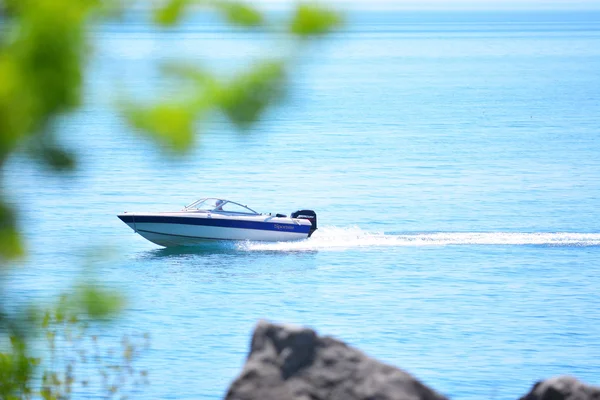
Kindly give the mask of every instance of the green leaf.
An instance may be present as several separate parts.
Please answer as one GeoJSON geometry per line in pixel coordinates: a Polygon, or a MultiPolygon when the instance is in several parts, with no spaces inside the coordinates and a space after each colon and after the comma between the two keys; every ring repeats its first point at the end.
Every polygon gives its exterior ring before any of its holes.
{"type": "Polygon", "coordinates": [[[45,328],[46,328],[49,326],[51,317],[50,312],[47,311],[44,316],[42,323],[42,327],[45,328]]]}
{"type": "Polygon", "coordinates": [[[5,203],[0,202],[0,259],[12,259],[20,257],[24,255],[24,248],[17,228],[15,211],[5,203]]]}
{"type": "Polygon", "coordinates": [[[116,0],[104,0],[100,1],[96,1],[99,8],[98,13],[101,17],[108,19],[113,19],[117,20],[122,18],[131,2],[130,1],[116,0]]]}
{"type": "Polygon", "coordinates": [[[29,363],[33,366],[39,366],[41,363],[41,358],[31,357],[28,358],[29,363]]]}
{"type": "Polygon", "coordinates": [[[228,22],[237,25],[245,27],[257,27],[262,25],[264,21],[263,15],[256,9],[245,3],[232,1],[219,1],[214,4],[223,12],[228,22]]]}
{"type": "Polygon", "coordinates": [[[68,299],[66,295],[61,295],[58,303],[54,310],[54,322],[59,323],[65,322],[64,321],[67,316],[69,304],[68,303],[68,299]]]}
{"type": "Polygon", "coordinates": [[[92,3],[88,1],[44,0],[29,1],[25,0],[21,17],[23,21],[19,35],[14,43],[14,53],[25,79],[23,86],[35,102],[32,114],[36,121],[35,127],[39,130],[50,121],[48,117],[70,110],[79,105],[81,100],[82,70],[86,47],[84,24],[92,3]]]}
{"type": "MultiPolygon", "coordinates": [[[[187,88],[192,90],[193,98],[197,98],[206,91],[214,90],[217,84],[217,81],[214,75],[209,71],[201,67],[182,62],[169,62],[161,64],[161,71],[166,75],[170,77],[174,77],[184,82],[187,86],[187,88]],[[190,85],[191,82],[193,86],[190,85]]],[[[199,109],[204,108],[201,103],[199,109]]]]}
{"type": "Polygon", "coordinates": [[[23,74],[19,64],[13,55],[3,51],[0,54],[0,133],[0,159],[4,159],[7,154],[14,149],[30,128],[32,107],[33,100],[27,91],[23,90],[24,80],[23,74]]]}
{"type": "Polygon", "coordinates": [[[317,4],[299,3],[297,7],[291,23],[291,32],[299,36],[304,37],[320,36],[328,33],[341,26],[343,21],[340,14],[326,7],[317,4]]]}
{"type": "Polygon", "coordinates": [[[65,171],[74,169],[75,165],[75,157],[73,153],[67,150],[56,145],[50,146],[45,146],[41,148],[41,157],[45,164],[51,168],[57,171],[65,171]]]}
{"type": "Polygon", "coordinates": [[[195,118],[195,114],[189,106],[167,103],[147,107],[130,105],[126,111],[126,116],[132,125],[141,130],[158,142],[166,145],[172,150],[182,153],[190,148],[194,138],[193,131],[195,118]]]}
{"type": "Polygon", "coordinates": [[[57,132],[49,128],[26,141],[25,147],[32,159],[39,161],[43,166],[57,172],[61,172],[73,170],[76,166],[76,160],[75,153],[63,147],[56,138],[57,132]]]}
{"type": "Polygon", "coordinates": [[[35,365],[33,361],[27,354],[27,344],[22,337],[14,335],[9,336],[11,347],[10,351],[6,353],[0,353],[0,398],[5,399],[12,399],[29,398],[26,396],[19,396],[31,392],[30,382],[35,365]]]}
{"type": "Polygon", "coordinates": [[[79,288],[78,297],[75,301],[81,307],[84,312],[92,318],[106,318],[118,312],[123,307],[124,303],[123,298],[115,292],[110,291],[101,288],[95,285],[85,284],[79,288]]]}
{"type": "Polygon", "coordinates": [[[160,7],[154,10],[154,16],[153,14],[154,22],[163,26],[170,26],[174,25],[179,22],[186,9],[190,2],[190,0],[169,0],[160,7]]]}
{"type": "Polygon", "coordinates": [[[237,77],[231,82],[217,92],[217,99],[218,105],[228,118],[241,129],[246,129],[261,117],[267,106],[283,98],[285,93],[284,89],[286,80],[285,64],[280,61],[267,61],[257,65],[251,70],[237,77]]]}
{"type": "Polygon", "coordinates": [[[45,388],[39,393],[41,394],[43,399],[46,400],[57,400],[57,397],[53,395],[51,390],[49,388],[45,388]]]}
{"type": "Polygon", "coordinates": [[[5,227],[0,227],[0,257],[6,259],[13,259],[21,257],[25,254],[23,245],[21,240],[21,236],[15,228],[5,227]]]}

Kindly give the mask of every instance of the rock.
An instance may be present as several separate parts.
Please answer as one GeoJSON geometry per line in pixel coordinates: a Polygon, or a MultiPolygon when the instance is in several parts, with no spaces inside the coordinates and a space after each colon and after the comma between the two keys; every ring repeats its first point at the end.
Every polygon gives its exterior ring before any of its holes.
{"type": "Polygon", "coordinates": [[[600,400],[600,387],[590,386],[583,383],[573,377],[567,376],[560,376],[537,382],[528,394],[519,400],[600,400]]]}
{"type": "Polygon", "coordinates": [[[446,400],[446,398],[423,384],[406,372],[375,360],[340,341],[332,338],[319,336],[311,329],[272,324],[260,320],[254,332],[248,357],[242,372],[231,385],[226,396],[227,400],[386,400],[446,400]]]}

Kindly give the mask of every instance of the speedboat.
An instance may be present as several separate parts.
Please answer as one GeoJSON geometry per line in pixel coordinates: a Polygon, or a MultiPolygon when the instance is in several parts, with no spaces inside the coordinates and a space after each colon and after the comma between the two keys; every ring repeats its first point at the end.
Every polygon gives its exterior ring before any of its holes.
{"type": "Polygon", "coordinates": [[[229,200],[217,198],[203,198],[188,205],[180,211],[152,213],[134,213],[126,212],[117,215],[120,219],[137,233],[149,241],[164,247],[199,245],[208,241],[223,240],[248,241],[268,241],[272,242],[300,240],[310,237],[317,228],[317,220],[316,213],[311,210],[300,210],[293,213],[289,217],[282,214],[261,214],[246,206],[229,200]]]}

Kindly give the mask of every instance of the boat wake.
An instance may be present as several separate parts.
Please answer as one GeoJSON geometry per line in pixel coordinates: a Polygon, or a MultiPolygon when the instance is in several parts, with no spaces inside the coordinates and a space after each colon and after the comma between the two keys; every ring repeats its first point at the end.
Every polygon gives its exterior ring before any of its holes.
{"type": "Polygon", "coordinates": [[[331,250],[342,250],[350,248],[369,247],[431,246],[468,245],[533,245],[563,247],[579,247],[600,246],[600,233],[530,233],[508,232],[441,232],[396,234],[369,232],[356,227],[341,228],[337,227],[322,227],[313,234],[311,238],[302,241],[269,243],[261,242],[246,242],[237,244],[240,250],[253,251],[308,251],[331,250]]]}

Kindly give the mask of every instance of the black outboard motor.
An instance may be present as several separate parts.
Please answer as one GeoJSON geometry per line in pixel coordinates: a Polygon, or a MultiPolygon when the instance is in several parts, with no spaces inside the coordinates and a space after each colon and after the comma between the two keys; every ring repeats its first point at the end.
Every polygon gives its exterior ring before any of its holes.
{"type": "Polygon", "coordinates": [[[292,213],[291,216],[292,218],[305,219],[309,220],[311,222],[312,226],[309,232],[308,237],[310,237],[317,229],[317,216],[315,212],[311,210],[299,210],[297,211],[292,213]]]}

